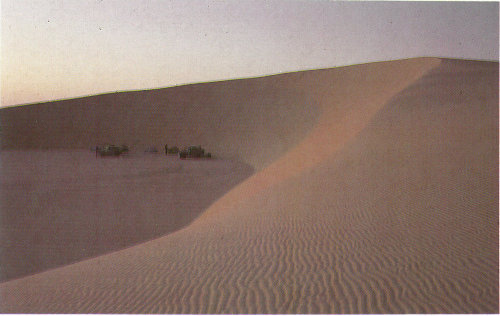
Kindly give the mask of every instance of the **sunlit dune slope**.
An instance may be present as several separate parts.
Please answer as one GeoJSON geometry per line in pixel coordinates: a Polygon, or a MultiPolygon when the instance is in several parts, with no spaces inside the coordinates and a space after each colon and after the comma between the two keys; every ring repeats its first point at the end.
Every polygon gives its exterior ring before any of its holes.
{"type": "Polygon", "coordinates": [[[325,87],[314,95],[319,113],[315,124],[288,150],[275,160],[255,163],[266,167],[222,197],[191,225],[175,233],[135,247],[0,285],[1,312],[145,313],[498,313],[498,63],[429,59],[418,59],[336,69],[340,79],[327,86],[328,71],[318,71],[316,81],[325,87]]]}

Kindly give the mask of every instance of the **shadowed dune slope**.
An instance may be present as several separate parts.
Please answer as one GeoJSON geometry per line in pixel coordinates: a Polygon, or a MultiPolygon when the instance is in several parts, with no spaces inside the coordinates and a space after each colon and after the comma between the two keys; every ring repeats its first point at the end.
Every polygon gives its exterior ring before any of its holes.
{"type": "Polygon", "coordinates": [[[405,61],[361,66],[367,78],[381,76],[378,88],[346,85],[332,97],[326,87],[316,96],[322,113],[308,133],[277,160],[263,163],[268,166],[226,194],[189,226],[177,232],[138,246],[0,285],[1,312],[133,313],[498,313],[498,63],[427,59],[405,61]]]}
{"type": "Polygon", "coordinates": [[[165,144],[183,146],[200,144],[215,155],[226,158],[238,158],[258,169],[275,160],[295,145],[311,129],[322,114],[325,105],[334,106],[338,112],[338,117],[343,117],[348,108],[335,106],[335,102],[350,97],[360,100],[379,92],[393,93],[424,70],[423,65],[431,63],[429,59],[407,60],[283,74],[266,77],[189,85],[153,90],[105,94],[74,99],[0,109],[1,145],[2,149],[87,149],[94,145],[103,143],[126,144],[141,152],[146,146],[154,145],[161,149],[165,144]],[[386,87],[377,92],[380,86],[386,87]]]}

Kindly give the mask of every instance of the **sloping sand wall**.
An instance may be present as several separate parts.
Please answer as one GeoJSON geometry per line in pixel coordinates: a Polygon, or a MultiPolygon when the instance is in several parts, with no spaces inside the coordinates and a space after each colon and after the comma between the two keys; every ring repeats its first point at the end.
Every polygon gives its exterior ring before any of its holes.
{"type": "Polygon", "coordinates": [[[134,151],[143,151],[146,147],[155,146],[162,151],[165,144],[181,147],[191,145],[201,145],[216,156],[224,158],[239,158],[257,167],[272,161],[289,148],[311,128],[320,113],[318,104],[307,90],[314,74],[304,72],[249,79],[189,85],[155,90],[107,94],[61,101],[0,109],[0,121],[2,133],[1,142],[3,149],[54,149],[69,148],[88,149],[92,146],[105,143],[126,144],[134,151]]]}
{"type": "Polygon", "coordinates": [[[69,148],[88,149],[92,146],[105,143],[126,144],[134,150],[141,151],[152,145],[162,149],[165,144],[183,146],[200,144],[215,155],[224,158],[238,158],[259,169],[267,165],[295,146],[315,125],[326,107],[333,108],[337,119],[342,119],[348,109],[345,104],[337,106],[336,101],[351,98],[350,105],[362,102],[375,91],[390,94],[399,89],[426,68],[421,67],[425,59],[399,61],[284,74],[258,78],[189,85],[145,91],[115,93],[30,105],[0,109],[1,149],[58,149],[69,148]],[[381,85],[392,88],[380,90],[381,85]]]}

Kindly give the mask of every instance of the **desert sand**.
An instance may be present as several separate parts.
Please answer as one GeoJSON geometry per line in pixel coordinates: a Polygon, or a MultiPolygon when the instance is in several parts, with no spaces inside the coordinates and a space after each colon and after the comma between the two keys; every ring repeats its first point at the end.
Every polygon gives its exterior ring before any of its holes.
{"type": "MultiPolygon", "coordinates": [[[[94,142],[124,143],[133,138],[133,145],[171,143],[204,144],[210,151],[219,153],[221,161],[232,159],[252,166],[254,174],[233,187],[179,229],[161,237],[120,250],[0,284],[0,311],[6,313],[428,313],[499,313],[498,268],[498,63],[430,58],[419,58],[249,79],[193,85],[151,91],[119,93],[0,110],[3,150],[66,148],[86,148],[94,142]]],[[[132,205],[129,212],[141,212],[132,205]]]]}
{"type": "Polygon", "coordinates": [[[0,186],[0,196],[2,203],[2,220],[0,224],[1,268],[0,281],[17,278],[106,253],[156,238],[186,226],[216,200],[237,184],[252,174],[253,168],[240,162],[217,159],[182,161],[177,157],[160,154],[131,153],[125,157],[115,158],[100,158],[88,150],[31,151],[3,151],[0,155],[0,186]]]}

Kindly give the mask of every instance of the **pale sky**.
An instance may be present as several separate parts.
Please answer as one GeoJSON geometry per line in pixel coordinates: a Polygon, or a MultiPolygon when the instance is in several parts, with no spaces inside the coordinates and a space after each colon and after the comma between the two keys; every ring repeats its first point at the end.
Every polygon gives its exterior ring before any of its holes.
{"type": "Polygon", "coordinates": [[[498,60],[499,48],[499,8],[497,2],[343,2],[321,1],[217,1],[201,0],[157,1],[135,0],[1,0],[1,105],[5,106],[117,91],[165,87],[181,84],[257,76],[291,71],[331,67],[376,61],[426,56],[498,60]]]}

